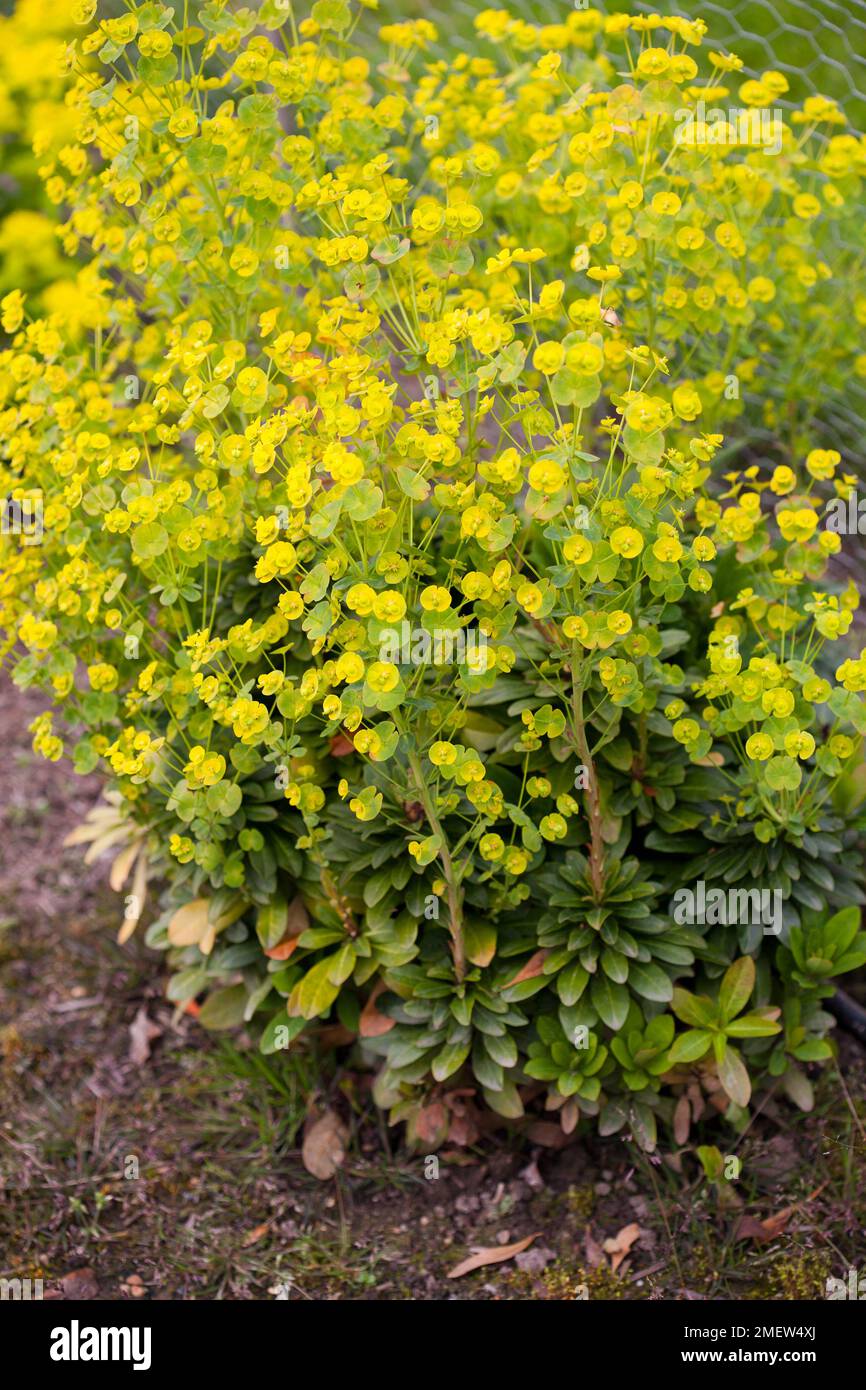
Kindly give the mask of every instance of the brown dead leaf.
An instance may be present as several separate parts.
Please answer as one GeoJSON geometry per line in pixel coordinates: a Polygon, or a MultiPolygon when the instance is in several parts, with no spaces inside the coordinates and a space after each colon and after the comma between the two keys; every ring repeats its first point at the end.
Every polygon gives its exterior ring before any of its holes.
{"type": "Polygon", "coordinates": [[[288,905],[286,930],[285,935],[291,938],[299,937],[310,925],[309,914],[301,896],[297,894],[288,905]]]}
{"type": "Polygon", "coordinates": [[[779,1236],[785,1229],[793,1214],[820,1194],[827,1185],[826,1181],[810,1193],[802,1202],[791,1205],[763,1220],[759,1220],[752,1215],[746,1214],[737,1223],[734,1239],[752,1239],[761,1244],[769,1242],[779,1236]]]}
{"type": "Polygon", "coordinates": [[[390,1031],[396,1025],[396,1020],[380,1012],[376,1006],[376,1000],[386,989],[384,982],[380,980],[376,984],[367,1001],[361,1013],[359,1023],[359,1032],[361,1037],[374,1037],[381,1036],[390,1031]]]}
{"type": "Polygon", "coordinates": [[[549,948],[542,948],[533,954],[519,972],[504,985],[503,989],[509,988],[520,982],[536,977],[541,973],[544,963],[549,953],[549,948]]]}
{"type": "Polygon", "coordinates": [[[344,757],[354,753],[355,749],[354,743],[351,737],[342,731],[332,737],[330,741],[330,752],[332,757],[344,757]]]}
{"type": "Polygon", "coordinates": [[[60,1282],[63,1297],[70,1300],[89,1300],[97,1297],[99,1291],[97,1282],[93,1271],[87,1267],[71,1271],[61,1278],[60,1282]]]}
{"type": "Polygon", "coordinates": [[[568,1136],[564,1134],[559,1124],[555,1124],[539,1120],[532,1123],[527,1130],[527,1136],[531,1142],[545,1148],[559,1149],[565,1147],[568,1143],[568,1136]]]}
{"type": "Polygon", "coordinates": [[[242,1243],[242,1248],[249,1248],[255,1244],[267,1233],[270,1228],[270,1221],[266,1221],[248,1232],[243,1238],[242,1243]]]}
{"type": "Polygon", "coordinates": [[[297,947],[299,943],[298,938],[291,938],[281,942],[276,946],[263,952],[268,958],[280,961],[284,961],[288,959],[297,947]]]}
{"type": "Polygon", "coordinates": [[[580,1117],[579,1108],[573,1097],[567,1100],[561,1111],[560,1118],[560,1123],[564,1134],[569,1135],[575,1130],[580,1117]]]}
{"type": "Polygon", "coordinates": [[[113,860],[109,875],[109,884],[114,892],[120,892],[127,878],[141,846],[141,842],[136,840],[121,850],[113,860]]]}
{"type": "Polygon", "coordinates": [[[413,1136],[430,1146],[434,1146],[442,1142],[447,1137],[450,1120],[449,1112],[441,1101],[435,1101],[430,1104],[421,1108],[414,1117],[412,1126],[413,1136]]]}
{"type": "Polygon", "coordinates": [[[331,1179],[345,1159],[345,1148],[348,1138],[348,1130],[335,1111],[329,1109],[306,1127],[302,1148],[302,1160],[307,1171],[321,1180],[331,1179]]]}
{"type": "Polygon", "coordinates": [[[142,915],[146,899],[149,868],[148,855],[142,847],[135,863],[135,869],[130,893],[126,896],[124,917],[118,932],[117,941],[122,946],[134,933],[142,915]]]}
{"type": "Polygon", "coordinates": [[[687,1142],[690,1129],[691,1111],[689,1100],[686,1095],[682,1095],[677,1102],[673,1118],[673,1132],[676,1143],[681,1145],[687,1142]]]}
{"type": "Polygon", "coordinates": [[[611,1267],[614,1273],[629,1253],[633,1244],[640,1238],[643,1233],[640,1226],[636,1223],[631,1223],[620,1230],[617,1236],[605,1240],[602,1248],[611,1258],[611,1267]]]}
{"type": "Polygon", "coordinates": [[[499,1263],[512,1258],[516,1255],[527,1249],[532,1242],[537,1239],[541,1232],[537,1232],[511,1245],[476,1249],[475,1253],[464,1260],[448,1273],[448,1279],[458,1278],[481,1267],[499,1263]]]}
{"type": "Polygon", "coordinates": [[[151,1042],[162,1035],[163,1029],[148,1018],[145,1006],[141,1006],[129,1028],[130,1040],[129,1058],[137,1066],[143,1066],[148,1060],[151,1054],[151,1042]]]}
{"type": "Polygon", "coordinates": [[[281,940],[273,947],[265,951],[267,958],[283,961],[288,960],[299,944],[300,935],[309,928],[310,924],[309,914],[301,896],[297,894],[288,905],[285,929],[281,940]]]}

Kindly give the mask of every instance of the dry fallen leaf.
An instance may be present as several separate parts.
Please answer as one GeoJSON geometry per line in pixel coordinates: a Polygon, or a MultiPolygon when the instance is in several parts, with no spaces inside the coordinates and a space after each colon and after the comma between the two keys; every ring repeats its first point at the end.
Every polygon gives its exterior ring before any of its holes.
{"type": "Polygon", "coordinates": [[[568,1136],[564,1134],[560,1125],[540,1120],[532,1123],[527,1130],[527,1138],[533,1143],[545,1148],[559,1149],[565,1147],[568,1142],[568,1136]]]}
{"type": "Polygon", "coordinates": [[[141,1066],[149,1059],[151,1052],[150,1043],[162,1035],[163,1029],[149,1019],[145,1007],[141,1006],[138,1011],[133,1022],[129,1027],[130,1041],[129,1059],[137,1066],[141,1066]]]}
{"type": "Polygon", "coordinates": [[[270,1228],[270,1221],[266,1221],[248,1232],[243,1238],[242,1243],[242,1248],[249,1248],[260,1240],[267,1232],[270,1228]]]}
{"type": "Polygon", "coordinates": [[[447,1134],[449,1125],[449,1115],[444,1104],[440,1101],[435,1101],[420,1109],[415,1116],[413,1125],[414,1137],[431,1146],[440,1143],[447,1134]]]}
{"type": "Polygon", "coordinates": [[[305,1132],[302,1148],[302,1160],[307,1171],[321,1180],[332,1178],[345,1159],[345,1146],[348,1139],[348,1130],[334,1110],[326,1110],[321,1116],[310,1124],[305,1132]]]}
{"type": "Polygon", "coordinates": [[[642,1235],[641,1227],[636,1223],[632,1223],[620,1230],[616,1237],[605,1240],[603,1244],[603,1249],[611,1258],[611,1266],[614,1273],[628,1254],[632,1246],[642,1235]]]}
{"type": "Polygon", "coordinates": [[[785,1229],[792,1216],[798,1209],[814,1199],[827,1185],[826,1181],[808,1195],[802,1202],[791,1205],[761,1221],[749,1214],[742,1216],[735,1230],[735,1239],[752,1239],[761,1244],[769,1242],[781,1234],[785,1229]]]}
{"type": "Polygon", "coordinates": [[[70,1271],[60,1281],[63,1297],[70,1300],[87,1300],[95,1298],[98,1294],[98,1285],[93,1271],[87,1267],[70,1271]]]}
{"type": "Polygon", "coordinates": [[[508,1260],[525,1250],[541,1233],[537,1232],[511,1245],[479,1249],[472,1255],[468,1257],[451,1270],[447,1277],[453,1279],[460,1277],[476,1269],[508,1260]]]}
{"type": "Polygon", "coordinates": [[[687,1142],[690,1130],[691,1116],[691,1109],[688,1096],[681,1094],[675,1109],[673,1119],[673,1130],[675,1141],[681,1145],[687,1142]]]}

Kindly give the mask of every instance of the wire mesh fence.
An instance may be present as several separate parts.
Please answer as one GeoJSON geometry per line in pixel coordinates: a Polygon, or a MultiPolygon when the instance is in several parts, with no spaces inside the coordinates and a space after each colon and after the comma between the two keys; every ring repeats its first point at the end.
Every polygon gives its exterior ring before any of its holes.
{"type": "MultiPolygon", "coordinates": [[[[590,0],[592,8],[608,14],[617,12],[702,17],[708,26],[707,42],[736,53],[745,65],[740,78],[752,78],[771,68],[786,75],[790,89],[777,105],[792,110],[809,95],[819,94],[837,100],[856,133],[866,131],[866,0],[759,0],[701,0],[701,4],[651,3],[646,0],[590,0]]],[[[801,422],[812,443],[840,449],[848,467],[866,476],[866,383],[852,373],[843,392],[829,394],[820,354],[809,345],[801,360],[794,394],[799,398],[801,422]]],[[[505,9],[511,14],[532,23],[557,24],[574,8],[587,9],[585,0],[443,0],[380,0],[375,22],[424,17],[436,25],[440,36],[432,51],[453,52],[472,37],[474,16],[487,9],[505,9]]],[[[774,427],[766,425],[766,380],[761,395],[744,392],[744,411],[736,447],[772,453],[775,442],[774,427]]],[[[850,219],[845,230],[833,233],[839,260],[850,280],[850,305],[863,290],[863,268],[866,263],[866,203],[856,235],[852,236],[850,219]]]]}

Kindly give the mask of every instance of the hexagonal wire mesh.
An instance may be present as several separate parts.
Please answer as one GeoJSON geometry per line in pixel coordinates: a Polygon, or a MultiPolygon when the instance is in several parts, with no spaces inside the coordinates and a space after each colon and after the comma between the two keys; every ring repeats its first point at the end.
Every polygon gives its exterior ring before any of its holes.
{"type": "MultiPolygon", "coordinates": [[[[642,0],[590,0],[592,7],[607,13],[622,12],[703,17],[713,46],[735,52],[745,62],[743,77],[756,77],[769,67],[785,73],[791,89],[778,105],[791,108],[808,95],[818,93],[838,100],[856,131],[866,130],[866,0],[759,0],[700,0],[682,5],[665,0],[655,4],[642,0]]],[[[810,443],[841,449],[847,466],[866,477],[866,384],[852,375],[843,397],[837,393],[828,399],[819,361],[804,361],[796,390],[810,405],[806,426],[810,443]]],[[[558,23],[572,7],[567,0],[421,0],[380,0],[375,23],[425,16],[435,24],[440,31],[439,50],[472,36],[472,18],[486,8],[504,9],[531,22],[558,23]]],[[[773,452],[774,432],[763,424],[763,397],[744,392],[744,411],[737,448],[747,444],[757,457],[773,452]]],[[[863,287],[862,272],[866,254],[866,231],[855,243],[836,233],[840,252],[856,259],[857,285],[851,283],[851,301],[863,287]]],[[[573,7],[586,10],[586,2],[573,7]]]]}

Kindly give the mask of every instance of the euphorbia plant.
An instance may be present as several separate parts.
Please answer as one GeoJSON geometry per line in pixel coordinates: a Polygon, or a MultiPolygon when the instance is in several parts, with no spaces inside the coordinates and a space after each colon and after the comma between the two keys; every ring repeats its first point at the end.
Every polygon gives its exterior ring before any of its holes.
{"type": "MultiPolygon", "coordinates": [[[[268,2],[257,13],[208,2],[189,25],[155,2],[100,21],[88,0],[74,7],[88,34],[67,54],[75,137],[43,165],[67,251],[88,255],[90,335],[76,338],[59,315],[32,320],[20,294],[5,298],[1,425],[8,487],[44,501],[44,545],[7,552],[2,609],[19,683],[44,688],[61,710],[35,722],[35,747],[54,759],[77,724],[76,767],[106,772],[115,801],[92,825],[96,846],[119,848],[114,883],[134,875],[126,933],[141,914],[147,873],[166,885],[146,939],[169,952],[175,1002],[200,998],[208,1026],[250,1025],[266,1051],[302,1045],[306,1030],[336,1016],[380,1070],[375,1095],[418,1134],[440,1133],[450,1091],[467,1091],[512,1120],[540,1101],[569,1129],[598,1113],[603,1133],[628,1124],[648,1147],[674,1108],[683,1041],[661,1067],[674,1014],[692,1006],[704,1019],[697,1077],[737,1119],[749,1086],[731,1038],[751,1018],[769,1028],[791,993],[779,943],[759,922],[676,922],[670,896],[694,876],[725,880],[749,835],[747,874],[785,899],[784,943],[804,904],[822,910],[862,900],[853,820],[827,803],[860,759],[866,662],[843,649],[858,595],[826,574],[839,537],[819,528],[820,491],[845,490],[838,452],[798,449],[775,467],[721,462],[722,428],[741,408],[726,378],[754,379],[768,333],[782,384],[788,316],[828,327],[827,370],[854,361],[846,327],[827,299],[849,291],[841,270],[809,274],[854,195],[865,152],[831,102],[809,103],[784,126],[778,150],[679,141],[677,115],[737,72],[738,59],[714,53],[699,67],[704,22],[577,13],[540,29],[492,11],[478,16],[478,56],[425,65],[426,20],[383,27],[384,59],[374,64],[350,42],[351,10],[342,0],[318,0],[304,20],[268,2]],[[756,1009],[740,1022],[724,1000],[745,980],[742,954],[759,956],[756,1009]],[[719,1005],[693,1004],[679,980],[708,991],[723,973],[719,1005]]],[[[785,80],[770,74],[740,88],[741,100],[767,108],[785,80]]]]}

